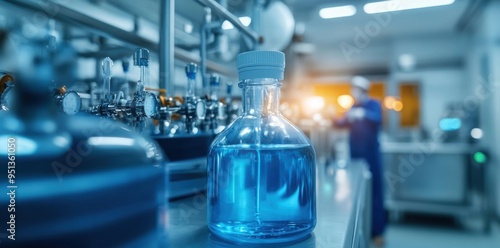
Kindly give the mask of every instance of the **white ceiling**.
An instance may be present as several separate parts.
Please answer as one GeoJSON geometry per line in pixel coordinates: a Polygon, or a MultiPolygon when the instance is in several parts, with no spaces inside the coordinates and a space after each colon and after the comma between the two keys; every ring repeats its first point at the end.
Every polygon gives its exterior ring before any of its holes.
{"type": "MultiPolygon", "coordinates": [[[[446,43],[446,39],[453,44],[453,39],[459,39],[462,45],[462,35],[457,30],[457,24],[468,6],[470,0],[457,0],[452,5],[387,13],[382,16],[385,20],[389,20],[386,25],[382,26],[375,16],[364,13],[363,6],[367,1],[295,0],[288,0],[289,5],[293,10],[297,22],[303,22],[306,27],[303,40],[316,46],[315,52],[306,58],[306,66],[311,70],[327,73],[330,71],[345,71],[361,69],[368,69],[387,68],[393,60],[394,46],[401,41],[405,42],[409,40],[426,42],[430,40],[431,45],[436,40],[444,40],[439,44],[446,43]],[[339,6],[351,3],[357,8],[357,12],[354,16],[330,19],[320,19],[318,12],[322,7],[339,6]],[[373,36],[369,37],[369,42],[366,48],[357,47],[354,40],[360,30],[367,35],[366,28],[373,28],[373,36]],[[360,49],[348,60],[341,50],[341,44],[348,44],[360,49]]],[[[430,60],[435,53],[431,52],[430,58],[424,57],[423,60],[430,60]]],[[[404,47],[399,46],[399,52],[404,52],[404,47]]],[[[446,55],[455,56],[452,51],[446,55]]],[[[436,47],[429,47],[430,51],[436,47]]]]}
{"type": "MultiPolygon", "coordinates": [[[[283,0],[290,8],[295,16],[296,22],[305,24],[304,42],[313,44],[316,48],[314,52],[304,58],[306,70],[326,74],[339,71],[347,73],[362,70],[386,70],[393,62],[398,53],[405,53],[405,49],[417,56],[417,59],[426,61],[436,59],[442,59],[440,55],[447,56],[451,59],[456,59],[461,54],[464,42],[463,34],[458,31],[457,25],[471,1],[478,0],[456,0],[454,4],[446,6],[395,12],[383,15],[384,18],[390,18],[386,25],[374,27],[378,23],[374,15],[369,15],[363,12],[363,5],[373,0],[283,0]],[[357,46],[354,42],[357,30],[364,30],[368,27],[373,28],[381,27],[370,39],[369,44],[347,59],[341,49],[341,43],[357,46]],[[351,4],[357,8],[357,12],[354,16],[324,20],[319,17],[318,13],[320,8],[325,7],[346,5],[351,4]],[[440,50],[443,46],[448,50],[444,53],[440,50]],[[451,43],[451,48],[447,48],[447,43],[451,43]],[[425,44],[418,47],[418,43],[425,44]],[[430,52],[426,51],[427,45],[430,52]]],[[[159,18],[158,12],[159,0],[144,0],[139,4],[121,0],[106,0],[118,4],[125,5],[138,15],[157,23],[159,18]]],[[[203,14],[201,6],[194,0],[176,0],[176,12],[192,21],[196,27],[201,21],[203,14]]],[[[229,9],[239,15],[250,12],[252,0],[228,0],[229,9]]]]}
{"type": "MultiPolygon", "coordinates": [[[[359,26],[362,30],[371,22],[376,20],[375,16],[387,16],[390,18],[387,26],[382,29],[380,35],[377,39],[412,36],[428,35],[453,32],[459,19],[468,5],[468,0],[457,0],[454,4],[446,6],[412,10],[402,11],[376,15],[369,15],[363,12],[363,4],[355,5],[357,8],[357,12],[354,16],[330,19],[321,19],[318,14],[320,6],[316,5],[310,5],[314,8],[306,12],[295,10],[297,21],[302,21],[307,24],[306,37],[310,40],[320,44],[336,42],[344,40],[351,40],[354,33],[354,28],[359,26]]],[[[326,5],[330,7],[336,5],[326,5]]]]}

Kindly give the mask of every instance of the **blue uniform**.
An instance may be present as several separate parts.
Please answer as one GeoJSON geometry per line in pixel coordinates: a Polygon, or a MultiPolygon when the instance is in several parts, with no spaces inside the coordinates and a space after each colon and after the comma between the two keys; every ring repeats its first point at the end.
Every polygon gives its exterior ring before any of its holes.
{"type": "Polygon", "coordinates": [[[356,103],[352,108],[362,108],[366,111],[363,118],[351,121],[344,117],[334,123],[338,127],[350,127],[350,135],[349,140],[351,157],[357,159],[365,159],[369,166],[372,176],[372,236],[378,236],[383,234],[385,228],[386,222],[384,207],[384,203],[382,179],[382,168],[380,148],[378,140],[378,136],[382,121],[382,115],[381,106],[378,101],[372,99],[368,99],[361,103],[356,103]]]}

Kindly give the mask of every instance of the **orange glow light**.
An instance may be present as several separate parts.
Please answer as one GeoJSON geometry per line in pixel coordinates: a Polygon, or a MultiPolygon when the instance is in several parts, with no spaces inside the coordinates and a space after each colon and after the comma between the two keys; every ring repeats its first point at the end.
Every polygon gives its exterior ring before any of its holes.
{"type": "Polygon", "coordinates": [[[325,104],[325,101],[323,97],[317,96],[313,96],[315,97],[306,98],[304,102],[304,107],[309,110],[309,111],[314,112],[318,111],[324,108],[325,104]]]}
{"type": "Polygon", "coordinates": [[[347,110],[348,109],[352,107],[354,103],[354,100],[352,96],[348,95],[341,95],[337,98],[337,102],[342,108],[347,110]]]}
{"type": "Polygon", "coordinates": [[[384,99],[384,106],[388,109],[393,109],[393,105],[396,100],[397,102],[396,98],[395,98],[391,96],[386,96],[384,99]]]}
{"type": "Polygon", "coordinates": [[[403,101],[396,100],[398,101],[394,101],[392,104],[392,109],[398,112],[402,110],[404,106],[402,102],[403,101]]]}

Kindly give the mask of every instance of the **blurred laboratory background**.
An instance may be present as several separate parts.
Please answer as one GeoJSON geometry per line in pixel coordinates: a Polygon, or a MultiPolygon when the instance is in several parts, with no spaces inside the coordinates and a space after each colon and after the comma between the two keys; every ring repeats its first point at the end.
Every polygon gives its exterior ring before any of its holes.
{"type": "MultiPolygon", "coordinates": [[[[96,186],[117,197],[116,205],[128,203],[117,196],[135,188],[135,182],[146,185],[143,191],[153,191],[169,202],[163,219],[144,225],[145,230],[159,228],[164,221],[171,247],[231,247],[211,235],[206,227],[207,154],[213,139],[242,113],[244,100],[239,83],[236,57],[239,53],[255,50],[279,50],[286,55],[285,76],[281,86],[280,113],[309,136],[316,153],[317,226],[310,238],[289,247],[383,247],[392,248],[435,247],[500,247],[500,0],[390,0],[140,0],[0,0],[0,91],[1,95],[0,136],[7,140],[10,134],[32,135],[35,144],[42,141],[35,125],[46,125],[37,118],[47,118],[63,124],[73,138],[73,148],[83,161],[81,166],[62,167],[46,172],[56,179],[61,175],[75,177],[86,171],[111,179],[96,186]],[[367,79],[366,94],[381,105],[377,147],[369,147],[380,161],[379,172],[374,173],[369,161],[351,158],[350,138],[354,129],[341,127],[334,122],[349,117],[358,103],[352,90],[355,75],[367,79]],[[137,163],[164,166],[166,170],[147,180],[151,185],[105,174],[108,166],[118,171],[132,168],[137,163]],[[91,143],[93,137],[78,132],[99,120],[120,124],[121,131],[103,132],[104,139],[91,143]],[[78,138],[95,147],[89,153],[78,150],[78,138]],[[43,68],[37,47],[49,51],[43,56],[51,65],[43,68]],[[385,220],[384,232],[372,234],[381,217],[385,220]],[[126,187],[110,186],[117,177],[130,184],[126,187]],[[383,206],[383,215],[371,206],[379,200],[383,206]],[[382,195],[377,195],[377,182],[382,185],[382,195]],[[49,80],[43,87],[35,82],[49,80]],[[13,115],[21,121],[12,121],[13,115]]],[[[63,235],[65,227],[37,235],[19,225],[17,231],[33,244],[41,240],[53,244],[79,236],[63,235]]],[[[20,220],[41,227],[57,225],[30,212],[30,219],[20,220]]],[[[25,202],[42,202],[60,193],[28,194],[25,202]]],[[[124,220],[112,228],[128,234],[127,223],[134,225],[133,218],[124,220]]],[[[117,234],[106,245],[124,247],[125,237],[117,234]]],[[[23,156],[22,149],[36,149],[19,139],[18,156],[23,156]]],[[[33,152],[34,159],[52,155],[47,145],[46,151],[33,152]]],[[[87,202],[68,199],[60,201],[70,207],[87,202]]],[[[166,204],[151,197],[147,201],[161,209],[166,204]]],[[[73,221],[70,230],[82,230],[81,222],[73,221]]],[[[136,239],[125,247],[146,247],[136,239]]],[[[86,199],[82,189],[67,187],[86,199]]],[[[2,199],[2,211],[7,212],[8,200],[2,199]]],[[[130,193],[139,202],[142,192],[130,193]]],[[[78,182],[85,184],[93,180],[80,178],[78,182]]],[[[105,226],[86,226],[100,231],[105,226]]],[[[142,209],[140,205],[130,205],[131,209],[142,209]]]]}

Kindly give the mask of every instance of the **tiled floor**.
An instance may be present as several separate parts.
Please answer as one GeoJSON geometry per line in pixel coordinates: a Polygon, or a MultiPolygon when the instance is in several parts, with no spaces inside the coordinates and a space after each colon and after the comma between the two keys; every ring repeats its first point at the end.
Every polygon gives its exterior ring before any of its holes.
{"type": "Polygon", "coordinates": [[[397,223],[390,223],[385,236],[386,244],[384,248],[476,248],[500,248],[500,227],[497,223],[493,224],[492,230],[489,235],[482,232],[478,221],[467,221],[467,228],[452,219],[422,216],[405,217],[403,220],[397,223]]]}

